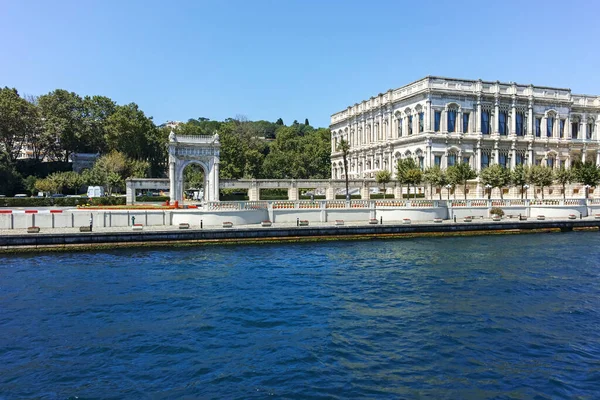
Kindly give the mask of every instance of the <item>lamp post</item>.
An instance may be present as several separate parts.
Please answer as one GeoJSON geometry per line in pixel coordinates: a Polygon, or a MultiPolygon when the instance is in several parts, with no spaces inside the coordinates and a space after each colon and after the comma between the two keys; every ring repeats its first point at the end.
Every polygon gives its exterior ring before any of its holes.
{"type": "Polygon", "coordinates": [[[589,196],[589,190],[591,186],[587,184],[585,186],[585,199],[587,200],[589,196]]]}
{"type": "Polygon", "coordinates": [[[492,186],[490,184],[486,184],[485,187],[488,193],[488,200],[492,199],[491,198],[491,190],[492,186]]]}
{"type": "Polygon", "coordinates": [[[527,199],[527,194],[529,186],[528,184],[525,184],[523,187],[525,191],[525,199],[527,199]]]}
{"type": "Polygon", "coordinates": [[[450,190],[452,187],[452,185],[448,184],[445,186],[447,189],[447,195],[449,197],[447,197],[449,201],[450,195],[450,190]]]}

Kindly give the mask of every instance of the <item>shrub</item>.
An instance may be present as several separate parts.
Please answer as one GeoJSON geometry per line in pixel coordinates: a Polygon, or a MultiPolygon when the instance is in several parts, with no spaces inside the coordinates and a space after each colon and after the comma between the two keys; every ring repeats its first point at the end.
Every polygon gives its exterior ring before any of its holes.
{"type": "Polygon", "coordinates": [[[168,196],[137,196],[136,199],[137,202],[165,202],[171,198],[168,196]]]}
{"type": "Polygon", "coordinates": [[[504,212],[501,208],[497,207],[492,207],[490,211],[491,216],[492,215],[496,215],[501,217],[504,216],[505,213],[504,212]]]}

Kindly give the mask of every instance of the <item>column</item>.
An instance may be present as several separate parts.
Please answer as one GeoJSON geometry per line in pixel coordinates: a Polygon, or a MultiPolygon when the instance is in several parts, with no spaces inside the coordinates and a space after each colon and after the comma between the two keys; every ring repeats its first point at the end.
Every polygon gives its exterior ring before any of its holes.
{"type": "Polygon", "coordinates": [[[462,113],[462,108],[459,108],[456,115],[455,130],[458,133],[463,133],[463,128],[462,117],[463,111],[462,113]]]}
{"type": "Polygon", "coordinates": [[[534,124],[533,109],[533,103],[531,100],[528,105],[528,111],[527,130],[527,135],[531,136],[534,135],[533,128],[534,124]]]}
{"type": "Polygon", "coordinates": [[[220,201],[220,195],[219,174],[219,163],[215,162],[213,166],[214,180],[214,201],[220,201]]]}
{"type": "Polygon", "coordinates": [[[476,129],[474,130],[478,133],[481,133],[482,129],[481,128],[481,116],[482,112],[481,101],[481,97],[478,97],[476,111],[477,109],[476,113],[477,115],[475,116],[476,120],[475,121],[475,125],[476,129]]]}
{"type": "Polygon", "coordinates": [[[428,143],[426,147],[426,156],[424,168],[430,168],[432,165],[432,159],[431,161],[432,156],[431,147],[432,147],[430,143],[428,143]]]}
{"type": "Polygon", "coordinates": [[[580,134],[582,139],[587,139],[587,115],[584,113],[581,119],[581,132],[580,134]]]}
{"type": "Polygon", "coordinates": [[[510,167],[512,171],[515,168],[516,164],[516,145],[517,144],[513,143],[511,154],[511,158],[510,167]]]}
{"type": "Polygon", "coordinates": [[[391,139],[393,136],[393,114],[391,110],[389,111],[388,120],[388,139],[391,139]]]}
{"type": "Polygon", "coordinates": [[[546,138],[548,137],[547,126],[547,116],[543,116],[542,118],[541,125],[541,136],[542,138],[546,138]]]}
{"type": "Polygon", "coordinates": [[[513,100],[511,112],[510,135],[516,135],[516,116],[517,112],[516,111],[516,106],[514,98],[513,100]]]}
{"type": "Polygon", "coordinates": [[[176,199],[175,195],[176,191],[176,186],[175,167],[175,163],[176,162],[172,161],[169,163],[169,167],[170,191],[170,197],[171,201],[175,201],[176,199]]]}
{"type": "Polygon", "coordinates": [[[499,153],[498,142],[495,142],[494,147],[494,160],[493,164],[498,164],[499,162],[499,153]]]}
{"type": "Polygon", "coordinates": [[[476,151],[476,163],[475,168],[478,173],[481,171],[481,161],[482,153],[479,141],[477,144],[476,151]]]}
{"type": "Polygon", "coordinates": [[[528,162],[528,166],[533,166],[534,164],[534,152],[532,148],[529,148],[528,153],[529,153],[528,162]]]}
{"type": "Polygon", "coordinates": [[[425,121],[425,128],[424,126],[425,131],[430,131],[432,130],[431,125],[431,102],[429,98],[426,102],[425,111],[424,109],[425,121]]]}
{"type": "Polygon", "coordinates": [[[570,118],[570,114],[568,114],[565,120],[565,139],[571,139],[572,137],[571,127],[570,118]]]}
{"type": "Polygon", "coordinates": [[[499,118],[498,119],[499,113],[499,101],[498,97],[495,97],[494,107],[493,126],[493,132],[494,134],[499,135],[499,128],[498,124],[499,118]]]}
{"type": "Polygon", "coordinates": [[[599,166],[600,166],[600,151],[597,151],[596,158],[596,165],[599,166]]]}

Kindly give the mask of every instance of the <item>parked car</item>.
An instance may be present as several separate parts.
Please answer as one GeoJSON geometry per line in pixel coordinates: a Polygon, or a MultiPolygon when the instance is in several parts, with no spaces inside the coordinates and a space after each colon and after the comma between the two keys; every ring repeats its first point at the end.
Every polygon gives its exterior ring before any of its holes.
{"type": "Polygon", "coordinates": [[[13,197],[18,198],[25,198],[29,196],[26,194],[17,194],[13,197]]]}
{"type": "Polygon", "coordinates": [[[61,198],[66,196],[63,194],[52,194],[51,197],[54,198],[61,198]]]}

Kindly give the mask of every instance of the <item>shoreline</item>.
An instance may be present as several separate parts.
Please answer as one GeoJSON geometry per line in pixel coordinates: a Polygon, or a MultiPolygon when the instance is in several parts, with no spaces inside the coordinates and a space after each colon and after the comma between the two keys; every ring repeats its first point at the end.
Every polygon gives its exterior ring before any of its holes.
{"type": "Polygon", "coordinates": [[[64,233],[14,233],[0,236],[0,254],[107,250],[119,248],[168,247],[213,246],[218,245],[253,245],[257,244],[352,240],[378,240],[426,237],[444,237],[534,233],[567,232],[575,230],[600,230],[600,220],[584,219],[580,220],[511,221],[494,222],[490,220],[467,222],[420,223],[416,222],[409,225],[397,222],[380,225],[351,224],[343,226],[324,224],[302,227],[292,226],[270,227],[266,228],[255,225],[231,228],[180,229],[148,229],[144,231],[106,230],[87,233],[68,232],[64,233]]]}

